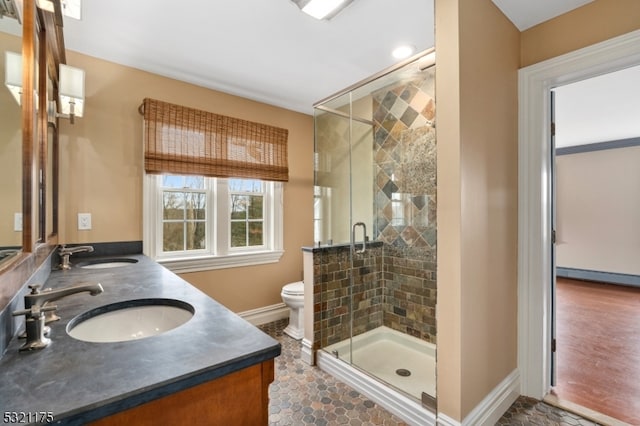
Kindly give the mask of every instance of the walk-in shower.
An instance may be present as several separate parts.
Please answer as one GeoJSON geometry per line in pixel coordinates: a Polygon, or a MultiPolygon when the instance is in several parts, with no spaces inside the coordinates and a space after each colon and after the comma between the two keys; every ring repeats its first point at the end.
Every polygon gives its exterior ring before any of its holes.
{"type": "Polygon", "coordinates": [[[338,376],[409,422],[427,424],[435,419],[436,299],[436,141],[435,118],[435,53],[432,49],[315,105],[315,161],[314,232],[316,242],[313,251],[314,277],[314,346],[319,367],[338,376]]]}

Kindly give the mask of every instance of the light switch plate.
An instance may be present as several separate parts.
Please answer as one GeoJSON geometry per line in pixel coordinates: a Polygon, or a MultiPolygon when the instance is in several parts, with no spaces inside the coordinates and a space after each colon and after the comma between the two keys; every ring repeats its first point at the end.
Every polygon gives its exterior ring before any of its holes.
{"type": "Polygon", "coordinates": [[[15,214],[14,212],[14,231],[18,232],[21,231],[22,231],[23,225],[23,218],[22,213],[20,213],[16,212],[15,214]]]}
{"type": "Polygon", "coordinates": [[[78,213],[78,230],[90,230],[92,229],[91,218],[91,214],[89,213],[78,213]]]}

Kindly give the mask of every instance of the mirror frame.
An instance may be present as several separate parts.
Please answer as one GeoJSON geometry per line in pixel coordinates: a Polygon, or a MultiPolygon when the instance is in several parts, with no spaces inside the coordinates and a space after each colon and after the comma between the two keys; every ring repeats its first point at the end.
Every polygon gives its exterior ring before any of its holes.
{"type": "Polygon", "coordinates": [[[23,73],[22,116],[21,120],[22,136],[22,199],[23,219],[22,252],[0,267],[0,310],[4,309],[28,279],[44,262],[58,243],[58,163],[58,118],[54,118],[53,126],[49,126],[47,91],[47,80],[50,79],[53,87],[53,95],[57,96],[59,63],[66,63],[60,0],[53,0],[55,12],[47,12],[36,7],[35,0],[24,0],[22,26],[23,30],[22,47],[23,73]],[[47,182],[47,167],[49,136],[49,131],[53,132],[51,141],[53,146],[52,182],[47,182]],[[47,208],[52,208],[53,220],[51,231],[46,229],[47,208]],[[47,193],[52,190],[52,206],[47,206],[47,193]],[[36,87],[41,95],[37,97],[37,107],[35,91],[36,87]],[[39,81],[35,81],[38,75],[39,81]]]}

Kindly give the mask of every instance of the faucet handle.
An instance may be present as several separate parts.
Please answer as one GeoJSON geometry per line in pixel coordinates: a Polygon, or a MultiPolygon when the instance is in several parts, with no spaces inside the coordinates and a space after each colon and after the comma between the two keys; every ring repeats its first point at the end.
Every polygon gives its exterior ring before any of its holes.
{"type": "Polygon", "coordinates": [[[13,316],[25,315],[26,317],[25,327],[26,335],[26,341],[19,349],[19,351],[29,351],[42,349],[46,347],[50,344],[51,340],[45,336],[45,332],[48,327],[45,326],[45,312],[52,311],[58,308],[54,305],[43,307],[36,304],[27,309],[12,312],[13,316]]]}
{"type": "Polygon", "coordinates": [[[29,318],[37,319],[46,312],[50,311],[54,311],[57,309],[57,305],[50,305],[42,307],[38,305],[34,305],[27,309],[19,310],[12,312],[12,316],[16,316],[25,315],[29,318]]]}
{"type": "Polygon", "coordinates": [[[33,285],[29,285],[28,288],[31,289],[31,293],[29,294],[39,294],[40,292],[41,285],[39,284],[31,284],[33,285]]]}

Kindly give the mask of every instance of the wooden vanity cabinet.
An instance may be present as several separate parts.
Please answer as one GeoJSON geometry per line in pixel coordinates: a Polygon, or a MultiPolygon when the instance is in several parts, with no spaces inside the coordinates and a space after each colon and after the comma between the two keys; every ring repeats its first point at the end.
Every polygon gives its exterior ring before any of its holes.
{"type": "Polygon", "coordinates": [[[264,425],[268,424],[269,385],[274,379],[274,360],[271,359],[219,378],[115,414],[90,423],[97,426],[116,425],[156,426],[161,424],[168,425],[264,425]]]}

